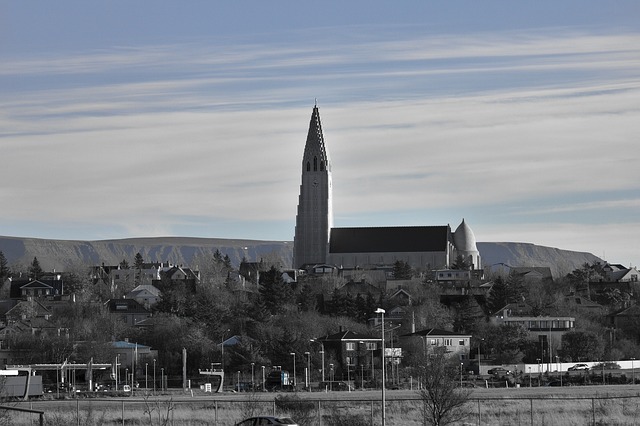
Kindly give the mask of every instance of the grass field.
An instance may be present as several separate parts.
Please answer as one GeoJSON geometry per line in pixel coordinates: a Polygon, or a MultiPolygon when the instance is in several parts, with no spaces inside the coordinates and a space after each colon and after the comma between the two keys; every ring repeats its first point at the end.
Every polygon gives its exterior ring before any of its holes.
{"type": "MultiPolygon", "coordinates": [[[[130,398],[88,398],[4,403],[5,406],[45,411],[45,425],[187,425],[232,425],[250,415],[278,413],[290,415],[302,425],[322,425],[326,426],[341,425],[360,426],[381,424],[380,391],[372,391],[263,394],[242,393],[238,394],[205,395],[199,392],[192,395],[177,391],[170,394],[130,398]]],[[[587,386],[556,388],[549,387],[506,389],[473,389],[466,409],[469,415],[463,424],[468,425],[603,425],[640,425],[640,385],[619,385],[615,386],[587,386]]],[[[415,426],[422,425],[422,404],[415,391],[387,391],[386,411],[387,425],[415,426]]],[[[38,415],[0,410],[0,425],[38,425],[38,415]]]]}

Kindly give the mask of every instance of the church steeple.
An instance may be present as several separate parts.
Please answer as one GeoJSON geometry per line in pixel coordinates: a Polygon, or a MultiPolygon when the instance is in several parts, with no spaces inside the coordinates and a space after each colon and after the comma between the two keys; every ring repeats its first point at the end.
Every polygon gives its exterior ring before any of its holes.
{"type": "Polygon", "coordinates": [[[313,108],[302,161],[302,172],[294,241],[294,251],[293,268],[299,268],[306,264],[318,264],[326,262],[330,231],[333,224],[332,209],[332,198],[331,165],[323,134],[317,102],[313,108]]]}

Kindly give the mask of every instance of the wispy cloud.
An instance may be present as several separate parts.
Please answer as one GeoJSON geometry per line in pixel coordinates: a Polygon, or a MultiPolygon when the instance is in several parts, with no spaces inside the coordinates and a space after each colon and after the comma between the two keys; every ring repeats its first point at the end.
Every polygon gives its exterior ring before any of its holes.
{"type": "MultiPolygon", "coordinates": [[[[324,40],[263,45],[198,42],[170,45],[126,47],[61,56],[8,58],[0,64],[0,88],[8,88],[0,101],[0,135],[4,162],[0,180],[13,183],[0,189],[0,196],[9,201],[0,216],[5,223],[50,221],[83,223],[83,228],[118,223],[129,233],[179,233],[189,218],[216,223],[263,221],[294,224],[301,158],[313,97],[319,97],[325,134],[333,162],[336,217],[411,212],[449,211],[453,221],[496,206],[530,212],[529,216],[585,210],[601,211],[603,230],[610,210],[637,209],[637,198],[611,200],[599,198],[609,189],[637,194],[640,183],[629,174],[639,160],[634,136],[640,133],[640,33],[592,34],[559,31],[545,34],[532,32],[451,36],[397,37],[394,41],[324,40]],[[551,208],[551,201],[587,192],[598,198],[585,202],[567,202],[551,208]],[[46,213],[33,205],[47,205],[46,213]]],[[[491,234],[476,233],[481,241],[502,233],[484,215],[478,225],[491,234]]]]}

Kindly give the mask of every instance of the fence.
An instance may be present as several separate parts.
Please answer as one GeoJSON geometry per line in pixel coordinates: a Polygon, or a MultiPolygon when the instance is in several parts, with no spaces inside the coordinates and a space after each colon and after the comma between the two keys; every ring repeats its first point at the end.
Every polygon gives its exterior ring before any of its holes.
{"type": "MultiPolygon", "coordinates": [[[[313,395],[288,394],[266,395],[230,400],[224,397],[175,400],[168,398],[152,398],[137,400],[124,398],[112,399],[85,399],[23,402],[16,403],[10,408],[44,413],[45,425],[137,424],[142,425],[232,425],[244,418],[256,415],[290,415],[302,426],[332,426],[340,424],[348,424],[354,426],[376,426],[381,424],[381,404],[379,399],[353,399],[348,399],[346,392],[341,399],[313,399],[313,395]]],[[[637,424],[640,417],[640,395],[626,396],[603,396],[589,397],[554,397],[470,399],[464,407],[467,415],[462,425],[578,425],[637,424]]],[[[386,400],[386,425],[420,426],[426,424],[423,416],[424,404],[419,398],[410,398],[386,400]]],[[[12,412],[10,425],[33,425],[33,418],[28,413],[12,412]]]]}

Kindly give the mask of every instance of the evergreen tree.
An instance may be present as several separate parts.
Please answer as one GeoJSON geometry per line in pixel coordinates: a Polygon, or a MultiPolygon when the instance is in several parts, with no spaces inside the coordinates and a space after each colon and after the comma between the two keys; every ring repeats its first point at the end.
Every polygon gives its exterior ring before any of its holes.
{"type": "Polygon", "coordinates": [[[464,333],[474,334],[475,330],[477,329],[476,325],[481,321],[484,316],[484,313],[478,304],[475,298],[465,294],[460,302],[456,304],[456,314],[454,320],[454,331],[464,333]]]}
{"type": "Polygon", "coordinates": [[[29,274],[32,279],[36,280],[40,278],[44,273],[43,269],[42,269],[38,260],[35,256],[29,268],[29,274]]]}
{"type": "Polygon", "coordinates": [[[272,314],[278,314],[283,312],[285,305],[289,303],[293,300],[294,294],[290,285],[286,284],[282,279],[281,272],[273,266],[268,271],[264,272],[260,275],[260,283],[259,292],[262,297],[268,311],[272,314]]]}
{"type": "Polygon", "coordinates": [[[522,302],[525,298],[526,293],[527,291],[523,275],[517,273],[511,272],[506,280],[506,284],[508,288],[508,303],[515,303],[522,302]]]}
{"type": "Polygon", "coordinates": [[[451,266],[451,269],[460,270],[469,270],[472,266],[470,262],[462,256],[463,255],[458,254],[454,262],[451,266]]]}
{"type": "Polygon", "coordinates": [[[487,304],[490,312],[492,314],[496,312],[500,309],[507,305],[509,298],[509,289],[504,279],[499,275],[494,281],[493,285],[489,292],[487,304]]]}
{"type": "Polygon", "coordinates": [[[142,271],[144,263],[144,260],[141,254],[138,252],[135,256],[134,260],[135,276],[135,285],[137,286],[141,284],[142,282],[142,271]]]}
{"type": "Polygon", "coordinates": [[[392,272],[394,279],[398,279],[407,280],[412,278],[413,274],[413,270],[408,263],[401,260],[397,260],[394,264],[392,272]]]}
{"type": "Polygon", "coordinates": [[[129,269],[130,267],[128,261],[125,259],[123,259],[120,263],[119,265],[120,269],[129,269]]]}
{"type": "Polygon", "coordinates": [[[0,252],[0,285],[2,285],[6,279],[10,276],[10,269],[9,269],[7,260],[3,252],[1,250],[0,252]]]}

